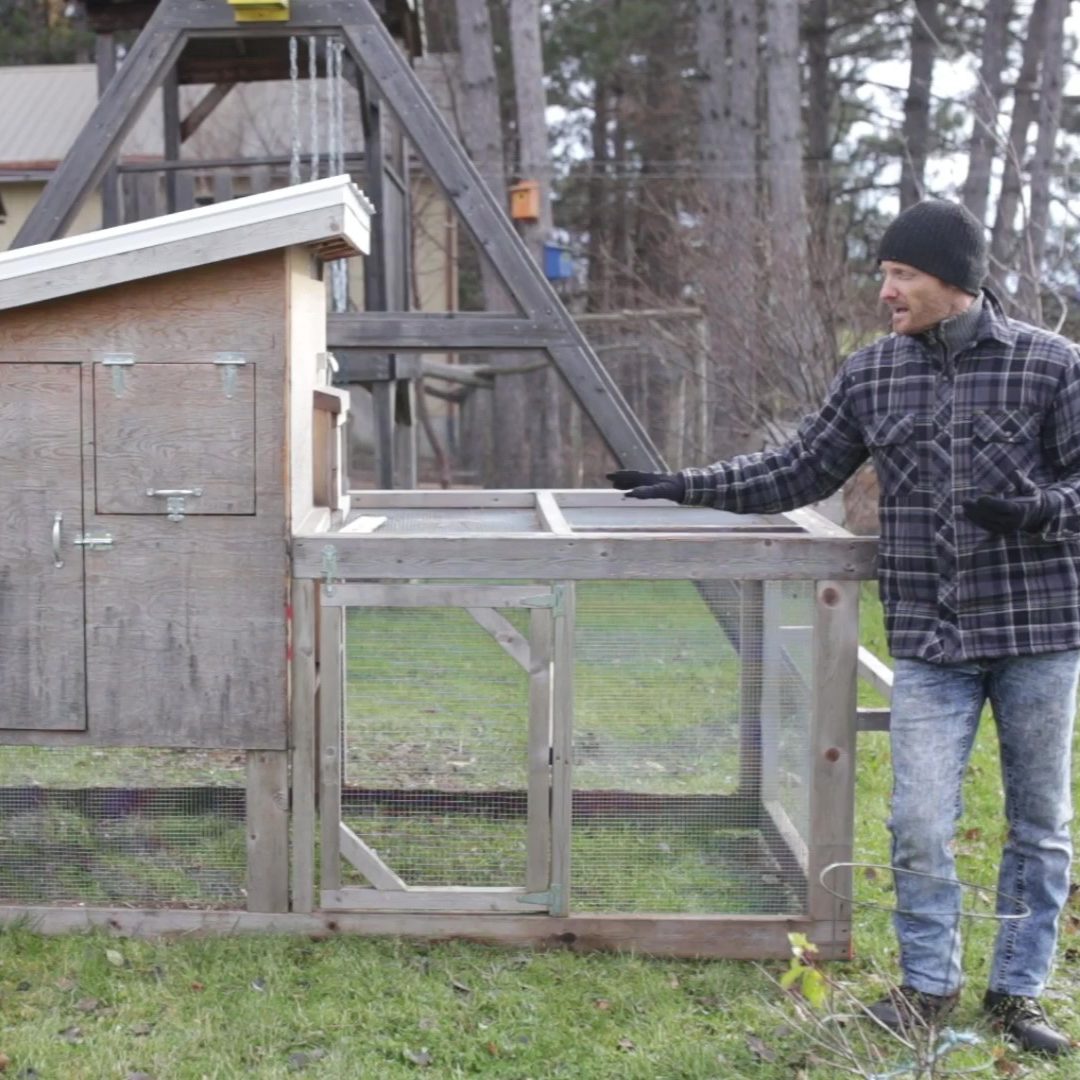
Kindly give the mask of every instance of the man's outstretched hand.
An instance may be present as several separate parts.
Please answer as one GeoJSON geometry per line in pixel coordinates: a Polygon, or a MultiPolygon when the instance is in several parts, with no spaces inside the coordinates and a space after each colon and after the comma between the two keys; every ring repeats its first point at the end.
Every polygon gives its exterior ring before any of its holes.
{"type": "Polygon", "coordinates": [[[626,493],[626,497],[645,500],[650,499],[668,499],[680,504],[685,495],[686,487],[684,478],[678,474],[644,472],[633,470],[618,470],[607,475],[607,479],[612,482],[613,487],[626,493]]]}
{"type": "Polygon", "coordinates": [[[1038,532],[1043,528],[1053,513],[1053,506],[1047,494],[1022,473],[1016,471],[1013,480],[1017,495],[1010,497],[984,495],[963,502],[962,507],[967,517],[986,531],[999,535],[1008,535],[1019,531],[1038,532]]]}

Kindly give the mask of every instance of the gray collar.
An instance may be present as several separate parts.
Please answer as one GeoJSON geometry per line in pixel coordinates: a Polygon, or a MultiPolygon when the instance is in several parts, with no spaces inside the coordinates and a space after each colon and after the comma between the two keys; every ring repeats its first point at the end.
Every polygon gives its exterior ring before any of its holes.
{"type": "Polygon", "coordinates": [[[975,339],[984,307],[983,293],[978,296],[967,310],[944,320],[926,333],[931,341],[943,345],[949,357],[955,356],[975,339]]]}

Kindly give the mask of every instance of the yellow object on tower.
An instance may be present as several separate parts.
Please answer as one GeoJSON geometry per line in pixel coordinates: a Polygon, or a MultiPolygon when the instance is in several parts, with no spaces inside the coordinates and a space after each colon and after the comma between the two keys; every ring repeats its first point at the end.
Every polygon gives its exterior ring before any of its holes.
{"type": "Polygon", "coordinates": [[[512,219],[530,222],[538,222],[540,218],[540,182],[533,180],[526,180],[512,185],[508,188],[510,195],[510,210],[512,219]]]}
{"type": "Polygon", "coordinates": [[[289,0],[226,0],[234,10],[236,22],[260,22],[287,21],[290,15],[289,6],[289,0]]]}

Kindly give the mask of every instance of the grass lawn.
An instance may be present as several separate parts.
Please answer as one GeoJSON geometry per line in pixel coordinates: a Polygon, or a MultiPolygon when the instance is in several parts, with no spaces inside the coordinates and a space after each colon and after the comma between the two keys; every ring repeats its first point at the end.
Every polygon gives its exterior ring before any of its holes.
{"type": "MultiPolygon", "coordinates": [[[[390,1080],[403,1077],[615,1080],[832,1080],[845,1074],[819,1060],[766,971],[778,976],[787,965],[656,960],[645,957],[503,950],[465,943],[420,943],[393,940],[175,937],[151,942],[115,939],[103,934],[44,938],[19,927],[0,933],[0,1077],[69,1080],[279,1077],[390,1080]]],[[[721,790],[733,766],[721,752],[697,774],[661,753],[660,727],[642,714],[615,724],[603,704],[630,680],[639,694],[665,683],[642,663],[648,646],[621,658],[619,679],[599,633],[591,660],[599,671],[591,731],[593,781],[602,785],[606,768],[634,744],[652,759],[648,789],[692,793],[721,790]]],[[[962,878],[991,885],[1003,828],[1000,781],[991,726],[982,726],[966,784],[967,811],[957,840],[962,878]]],[[[993,1036],[978,1023],[977,1002],[985,982],[993,921],[971,921],[964,951],[969,983],[954,1027],[985,1036],[985,1044],[948,1060],[957,1067],[987,1065],[984,1075],[1080,1078],[1080,1061],[1061,1066],[994,1054],[993,1036]]],[[[885,820],[889,782],[888,737],[870,733],[859,738],[857,860],[885,864],[889,855],[885,820]]],[[[829,966],[829,974],[867,999],[877,995],[896,968],[889,916],[868,907],[856,912],[856,960],[829,966]]],[[[1049,1005],[1056,1017],[1080,1035],[1080,898],[1067,916],[1049,1005]]],[[[444,778],[487,788],[494,776],[470,774],[469,723],[446,718],[444,778]]],[[[862,639],[877,655],[886,655],[875,601],[867,589],[862,639]]],[[[889,905],[888,874],[858,873],[859,899],[889,905]]],[[[666,883],[678,894],[709,885],[690,875],[666,883]]],[[[689,633],[678,647],[691,659],[703,639],[689,633]]],[[[223,841],[218,860],[229,865],[237,856],[231,840],[223,841]]],[[[714,722],[729,706],[723,700],[698,726],[714,722]]],[[[629,894],[654,887],[643,879],[626,885],[629,894]]],[[[358,748],[351,765],[362,778],[365,761],[358,748]]],[[[516,838],[495,845],[512,860],[516,838]]],[[[18,766],[8,762],[0,782],[10,784],[18,766]]],[[[686,709],[673,701],[671,717],[685,723],[686,709]]],[[[402,775],[412,775],[416,760],[402,758],[402,775]]],[[[213,777],[222,763],[208,759],[202,766],[213,777]]],[[[598,848],[610,850],[613,837],[597,835],[598,848]]],[[[710,696],[699,684],[686,700],[710,696]]],[[[627,617],[613,602],[611,620],[627,617]]],[[[872,1065],[884,1076],[893,1066],[872,1065]]]]}

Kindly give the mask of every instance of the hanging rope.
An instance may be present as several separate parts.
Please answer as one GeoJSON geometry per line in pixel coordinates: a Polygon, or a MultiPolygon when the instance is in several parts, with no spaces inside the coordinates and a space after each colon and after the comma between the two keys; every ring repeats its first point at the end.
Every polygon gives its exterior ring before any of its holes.
{"type": "Polygon", "coordinates": [[[319,176],[320,151],[319,144],[319,123],[317,39],[314,35],[307,38],[308,62],[310,129],[310,165],[309,180],[316,180],[319,176]]]}
{"type": "MultiPolygon", "coordinates": [[[[344,132],[343,60],[344,46],[339,40],[328,38],[326,44],[326,71],[328,83],[328,175],[339,176],[345,173],[344,132]]],[[[345,260],[336,260],[330,266],[332,307],[335,312],[345,312],[348,306],[348,268],[345,260]]]]}
{"type": "Polygon", "coordinates": [[[300,104],[298,54],[298,39],[294,36],[289,38],[289,46],[291,117],[291,137],[289,179],[290,186],[299,184],[301,177],[300,104]]]}

